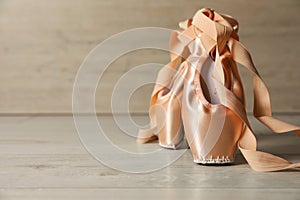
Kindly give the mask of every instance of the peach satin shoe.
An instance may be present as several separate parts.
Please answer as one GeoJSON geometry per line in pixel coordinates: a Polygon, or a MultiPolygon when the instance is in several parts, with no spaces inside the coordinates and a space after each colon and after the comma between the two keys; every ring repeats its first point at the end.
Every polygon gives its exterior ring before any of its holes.
{"type": "MultiPolygon", "coordinates": [[[[237,148],[237,143],[241,135],[243,127],[243,122],[236,114],[222,104],[218,93],[223,91],[218,91],[214,83],[212,76],[213,71],[216,69],[215,63],[205,51],[199,39],[197,38],[195,43],[196,49],[198,55],[191,55],[186,63],[186,68],[187,72],[185,78],[182,101],[182,116],[184,127],[186,137],[194,158],[194,162],[204,164],[216,164],[233,163],[235,152],[237,148]]],[[[222,64],[223,62],[222,69],[224,73],[224,81],[222,84],[228,88],[229,90],[234,87],[242,87],[238,80],[233,82],[231,68],[235,66],[228,66],[229,62],[225,62],[225,60],[230,58],[223,57],[222,64]]]]}
{"type": "Polygon", "coordinates": [[[176,149],[185,146],[186,142],[184,134],[181,113],[181,103],[184,79],[184,75],[181,67],[178,71],[173,70],[179,61],[179,57],[177,59],[170,63],[165,68],[161,70],[156,84],[154,90],[150,104],[150,110],[151,126],[152,128],[147,130],[143,129],[140,130],[139,135],[137,142],[141,143],[145,143],[153,140],[158,139],[159,145],[165,148],[176,149]],[[159,78],[161,76],[165,78],[160,83],[159,78]],[[163,81],[167,79],[168,81],[163,81]]]}
{"type": "Polygon", "coordinates": [[[169,88],[165,88],[158,93],[157,98],[156,104],[154,108],[156,114],[157,134],[160,146],[167,148],[176,149],[180,147],[184,142],[184,135],[181,114],[181,102],[183,86],[184,79],[183,77],[182,70],[179,70],[174,77],[169,88]]]}

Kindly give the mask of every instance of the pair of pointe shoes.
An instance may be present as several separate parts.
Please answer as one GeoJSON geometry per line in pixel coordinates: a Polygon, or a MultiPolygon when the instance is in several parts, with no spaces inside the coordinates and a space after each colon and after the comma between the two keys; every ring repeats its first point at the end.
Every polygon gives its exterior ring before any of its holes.
{"type": "Polygon", "coordinates": [[[254,134],[247,117],[243,87],[236,64],[239,63],[253,74],[253,91],[254,99],[253,116],[275,133],[281,133],[293,131],[300,137],[300,127],[295,125],[284,122],[273,117],[268,90],[255,67],[250,54],[247,50],[239,41],[237,20],[227,15],[219,14],[209,9],[205,8],[198,11],[193,18],[180,23],[179,26],[184,30],[180,32],[176,31],[172,34],[170,45],[171,53],[171,61],[160,70],[151,98],[150,107],[151,129],[145,130],[140,129],[137,141],[142,144],[158,138],[159,143],[162,147],[174,149],[180,148],[187,141],[192,153],[195,162],[205,164],[220,164],[233,162],[237,146],[253,170],[258,171],[278,171],[293,168],[300,168],[300,163],[292,163],[280,157],[256,149],[257,143],[254,134]],[[180,65],[176,72],[178,64],[180,65]]]}

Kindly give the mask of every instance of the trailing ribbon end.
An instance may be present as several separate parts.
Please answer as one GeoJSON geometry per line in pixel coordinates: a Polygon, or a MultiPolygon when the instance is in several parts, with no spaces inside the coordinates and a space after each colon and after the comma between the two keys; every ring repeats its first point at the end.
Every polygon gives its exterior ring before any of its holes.
{"type": "Polygon", "coordinates": [[[249,150],[244,149],[240,147],[239,148],[240,150],[246,159],[251,168],[255,171],[262,172],[266,172],[279,171],[292,168],[300,168],[299,164],[294,164],[284,159],[274,155],[265,152],[249,150]]]}
{"type": "Polygon", "coordinates": [[[137,139],[136,140],[137,143],[142,144],[150,142],[155,140],[158,139],[157,135],[154,135],[154,131],[156,130],[156,127],[148,129],[140,129],[138,135],[137,139]]]}

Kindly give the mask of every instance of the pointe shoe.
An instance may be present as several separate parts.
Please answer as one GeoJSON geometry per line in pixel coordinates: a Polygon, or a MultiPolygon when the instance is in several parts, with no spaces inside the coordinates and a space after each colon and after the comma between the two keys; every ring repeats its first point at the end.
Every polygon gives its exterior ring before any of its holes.
{"type": "MultiPolygon", "coordinates": [[[[216,67],[214,62],[210,56],[205,53],[203,48],[200,48],[200,55],[197,57],[191,58],[188,63],[188,72],[187,72],[184,86],[182,102],[182,115],[185,133],[189,145],[193,156],[194,162],[202,164],[218,164],[233,163],[235,154],[237,147],[237,143],[241,135],[243,127],[243,123],[237,115],[223,105],[221,103],[214,84],[212,80],[212,70],[216,67]]],[[[238,80],[231,80],[230,66],[224,66],[224,65],[228,64],[225,57],[222,61],[223,65],[224,75],[225,76],[223,85],[229,88],[240,86],[238,80]]]]}
{"type": "Polygon", "coordinates": [[[157,96],[157,101],[155,107],[154,107],[156,115],[157,133],[158,138],[159,142],[159,145],[165,148],[173,149],[177,149],[184,146],[186,143],[182,122],[181,113],[181,101],[183,88],[184,76],[184,64],[182,64],[174,77],[172,82],[170,86],[164,90],[160,91],[157,96]]]}

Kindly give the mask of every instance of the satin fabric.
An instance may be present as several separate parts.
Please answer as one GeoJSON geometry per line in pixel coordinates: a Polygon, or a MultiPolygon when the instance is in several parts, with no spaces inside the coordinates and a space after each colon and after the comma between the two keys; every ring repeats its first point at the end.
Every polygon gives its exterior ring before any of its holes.
{"type": "MultiPolygon", "coordinates": [[[[185,64],[186,72],[182,100],[182,116],[184,127],[186,137],[194,158],[194,162],[203,164],[210,163],[229,163],[233,162],[238,140],[242,133],[243,123],[237,115],[217,101],[216,104],[211,103],[213,96],[208,90],[203,90],[200,79],[200,75],[205,75],[202,71],[206,68],[216,69],[215,63],[205,51],[200,41],[196,40],[195,45],[194,53],[190,56],[185,64]]],[[[228,73],[224,73],[224,66],[222,64],[221,75],[226,77],[219,77],[228,88],[232,87],[231,82],[232,84],[231,76],[228,77],[228,73]]],[[[226,66],[226,68],[230,68],[230,66],[226,66]]],[[[213,77],[207,77],[211,79],[213,77]]]]}
{"type": "Polygon", "coordinates": [[[184,135],[183,131],[181,113],[181,103],[185,73],[183,67],[181,67],[176,74],[173,79],[170,86],[162,90],[158,94],[157,101],[154,107],[156,116],[155,118],[157,127],[157,133],[159,140],[160,145],[166,148],[171,148],[175,149],[179,147],[182,143],[184,139],[184,135]]]}

